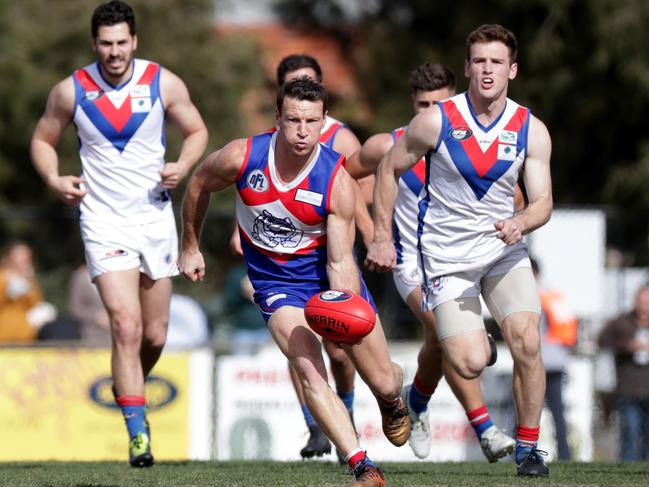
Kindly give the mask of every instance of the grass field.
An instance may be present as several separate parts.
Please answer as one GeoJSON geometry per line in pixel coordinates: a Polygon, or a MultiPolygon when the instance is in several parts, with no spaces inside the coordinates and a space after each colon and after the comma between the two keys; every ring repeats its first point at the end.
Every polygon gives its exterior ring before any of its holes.
{"type": "MultiPolygon", "coordinates": [[[[341,467],[328,462],[265,462],[257,461],[209,462],[164,462],[150,469],[138,470],[132,469],[122,462],[58,462],[0,463],[0,486],[23,487],[31,486],[46,487],[205,487],[210,486],[219,487],[332,486],[343,486],[354,479],[341,467]]],[[[390,486],[533,486],[649,486],[649,462],[623,464],[558,462],[551,465],[551,477],[547,479],[520,479],[516,477],[513,463],[507,462],[492,465],[482,462],[466,462],[462,463],[385,463],[381,465],[390,486]]]]}

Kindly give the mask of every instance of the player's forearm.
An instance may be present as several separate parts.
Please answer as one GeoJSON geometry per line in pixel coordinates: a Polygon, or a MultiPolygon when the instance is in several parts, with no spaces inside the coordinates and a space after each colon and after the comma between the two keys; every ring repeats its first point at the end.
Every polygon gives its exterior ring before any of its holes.
{"type": "Polygon", "coordinates": [[[329,287],[332,289],[348,289],[358,293],[360,292],[360,279],[357,267],[351,253],[350,252],[349,256],[338,261],[329,261],[327,265],[327,274],[329,282],[329,287]]]}
{"type": "Polygon", "coordinates": [[[182,210],[182,233],[181,246],[184,251],[191,251],[198,250],[200,235],[204,219],[209,205],[210,193],[203,190],[197,178],[193,177],[190,181],[183,199],[182,210]]]}
{"type": "Polygon", "coordinates": [[[207,129],[203,127],[186,136],[183,142],[177,162],[179,165],[183,174],[188,174],[192,168],[202,157],[206,149],[208,141],[208,134],[207,129]]]}
{"type": "Polygon", "coordinates": [[[33,139],[30,148],[32,163],[38,173],[49,188],[53,187],[56,180],[59,176],[58,167],[58,157],[55,148],[45,141],[38,139],[33,139]]]}
{"type": "Polygon", "coordinates": [[[522,233],[525,235],[542,226],[550,220],[553,207],[553,203],[552,196],[549,194],[541,197],[529,203],[529,205],[521,212],[517,214],[514,218],[518,219],[522,224],[523,229],[522,233]]]}
{"type": "Polygon", "coordinates": [[[374,238],[374,242],[392,242],[392,221],[396,197],[398,188],[397,184],[397,180],[393,169],[387,164],[382,163],[379,167],[374,190],[373,208],[374,238]]]}

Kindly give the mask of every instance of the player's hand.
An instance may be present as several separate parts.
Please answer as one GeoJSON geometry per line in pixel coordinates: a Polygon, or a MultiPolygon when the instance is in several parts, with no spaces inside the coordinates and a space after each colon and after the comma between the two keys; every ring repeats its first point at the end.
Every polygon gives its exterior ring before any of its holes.
{"type": "Polygon", "coordinates": [[[511,218],[498,222],[494,225],[498,232],[496,236],[500,239],[507,245],[514,245],[522,239],[523,235],[523,225],[515,218],[511,218]]]}
{"type": "Polygon", "coordinates": [[[379,242],[375,240],[368,246],[367,255],[364,264],[370,271],[379,272],[391,272],[396,266],[396,253],[394,245],[391,241],[379,242]]]}
{"type": "Polygon", "coordinates": [[[166,163],[162,171],[160,171],[161,179],[161,184],[164,188],[168,189],[172,189],[176,188],[185,175],[180,166],[177,162],[170,162],[166,163]]]}
{"type": "Polygon", "coordinates": [[[75,206],[79,205],[84,196],[89,193],[88,189],[81,189],[79,186],[87,181],[82,177],[74,176],[60,176],[49,182],[50,187],[64,203],[71,206],[75,206]]]}
{"type": "Polygon", "coordinates": [[[192,251],[187,250],[183,250],[178,258],[177,265],[179,271],[185,278],[193,282],[199,281],[203,281],[205,276],[205,264],[204,259],[200,251],[196,250],[192,251]]]}

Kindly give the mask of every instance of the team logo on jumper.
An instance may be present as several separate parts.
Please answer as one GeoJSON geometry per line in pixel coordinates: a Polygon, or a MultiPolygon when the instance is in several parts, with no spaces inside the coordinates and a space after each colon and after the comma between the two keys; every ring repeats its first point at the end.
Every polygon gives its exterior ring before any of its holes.
{"type": "Polygon", "coordinates": [[[248,176],[246,181],[248,186],[252,190],[256,192],[261,193],[267,191],[269,187],[269,183],[267,177],[262,171],[258,170],[253,170],[248,176]]]}
{"type": "Polygon", "coordinates": [[[267,246],[273,248],[280,246],[284,248],[296,248],[302,240],[303,235],[303,231],[295,227],[289,217],[281,218],[275,217],[268,210],[263,210],[262,214],[257,217],[254,222],[252,232],[252,237],[267,246]]]}
{"type": "Polygon", "coordinates": [[[461,141],[470,138],[473,134],[470,128],[465,126],[460,127],[452,128],[451,133],[451,137],[456,140],[461,141]]]}
{"type": "Polygon", "coordinates": [[[123,249],[111,249],[113,250],[108,250],[105,254],[100,260],[104,260],[112,258],[124,256],[128,255],[127,251],[123,249]]]}
{"type": "Polygon", "coordinates": [[[341,302],[349,300],[353,296],[349,292],[341,290],[328,290],[323,292],[319,295],[319,299],[323,301],[330,302],[341,302]]]}
{"type": "Polygon", "coordinates": [[[506,144],[513,144],[513,145],[517,144],[517,132],[514,131],[504,130],[500,133],[499,138],[499,142],[506,144]]]}

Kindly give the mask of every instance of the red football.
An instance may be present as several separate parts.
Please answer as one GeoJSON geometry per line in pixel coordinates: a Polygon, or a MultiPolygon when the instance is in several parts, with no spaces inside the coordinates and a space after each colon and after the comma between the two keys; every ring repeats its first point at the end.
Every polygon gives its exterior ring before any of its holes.
{"type": "Polygon", "coordinates": [[[359,295],[349,290],[327,290],[312,296],[305,305],[304,312],[307,323],[318,334],[331,341],[351,343],[357,342],[371,332],[375,326],[376,316],[374,309],[368,302],[359,295]]]}

